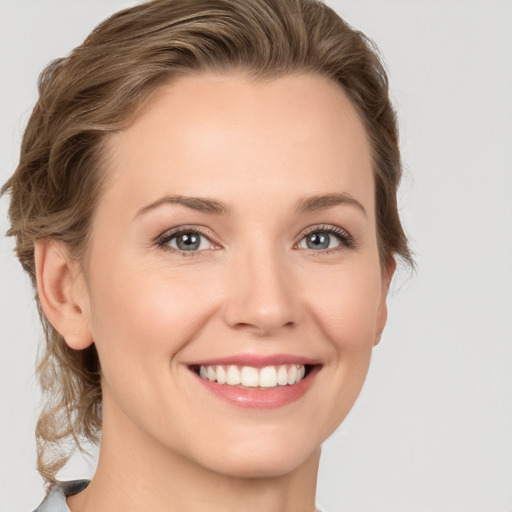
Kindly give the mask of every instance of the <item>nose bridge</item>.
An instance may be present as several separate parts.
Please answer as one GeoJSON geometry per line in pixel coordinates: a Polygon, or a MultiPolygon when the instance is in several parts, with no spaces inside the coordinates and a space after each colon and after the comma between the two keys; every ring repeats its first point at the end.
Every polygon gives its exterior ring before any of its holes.
{"type": "Polygon", "coordinates": [[[231,326],[251,328],[260,334],[270,334],[279,328],[296,324],[299,317],[298,304],[293,292],[293,273],[287,257],[276,243],[264,242],[247,245],[241,250],[234,254],[230,272],[231,276],[227,302],[225,311],[227,323],[231,326]]]}

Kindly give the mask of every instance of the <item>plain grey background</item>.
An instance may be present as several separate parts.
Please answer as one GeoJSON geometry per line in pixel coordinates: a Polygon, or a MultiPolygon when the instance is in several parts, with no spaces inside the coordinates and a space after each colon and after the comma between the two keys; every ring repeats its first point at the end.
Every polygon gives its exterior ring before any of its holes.
{"type": "MultiPolygon", "coordinates": [[[[367,383],[352,413],[324,447],[318,489],[318,502],[331,512],[512,512],[512,0],[328,0],[328,4],[378,43],[389,71],[392,98],[399,113],[402,145],[406,174],[400,195],[402,217],[417,257],[418,273],[411,277],[402,271],[390,297],[390,320],[380,345],[376,348],[367,383]]],[[[34,427],[40,398],[33,374],[36,354],[42,336],[29,284],[12,252],[13,241],[3,235],[7,229],[7,198],[0,201],[0,512],[29,511],[37,505],[45,493],[35,467],[34,427]]],[[[0,0],[0,180],[3,184],[16,166],[21,135],[36,97],[36,78],[45,64],[79,44],[96,24],[116,10],[137,3],[129,0],[0,0]]],[[[76,459],[60,476],[65,479],[90,476],[91,464],[76,459]]]]}

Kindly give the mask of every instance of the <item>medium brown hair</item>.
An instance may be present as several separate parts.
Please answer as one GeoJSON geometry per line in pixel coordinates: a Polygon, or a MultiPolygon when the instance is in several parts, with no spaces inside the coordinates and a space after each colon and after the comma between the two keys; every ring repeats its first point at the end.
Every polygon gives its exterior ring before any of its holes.
{"type": "MultiPolygon", "coordinates": [[[[11,194],[9,235],[16,236],[16,253],[35,286],[34,241],[49,238],[65,242],[74,256],[84,264],[92,217],[106,177],[102,171],[104,141],[107,135],[126,127],[157,88],[174,77],[201,71],[240,70],[256,78],[270,78],[289,73],[313,73],[332,79],[341,86],[357,110],[365,126],[372,150],[375,189],[377,233],[381,262],[385,264],[398,255],[411,264],[412,259],[399,217],[396,194],[401,175],[401,167],[396,118],[389,99],[387,77],[373,43],[342,20],[332,9],[315,0],[154,0],[117,13],[102,23],[67,57],[53,61],[40,75],[38,99],[24,134],[19,165],[2,190],[11,194]]],[[[46,401],[37,425],[38,469],[49,484],[71,455],[66,442],[72,439],[80,449],[83,440],[97,442],[101,429],[101,401],[100,365],[94,345],[82,351],[72,350],[48,321],[36,299],[46,338],[46,345],[37,368],[46,401]]]]}

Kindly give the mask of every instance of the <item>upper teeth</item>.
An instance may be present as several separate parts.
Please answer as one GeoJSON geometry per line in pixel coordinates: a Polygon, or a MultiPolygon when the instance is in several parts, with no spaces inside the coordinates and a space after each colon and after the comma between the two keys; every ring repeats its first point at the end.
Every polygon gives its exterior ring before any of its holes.
{"type": "Polygon", "coordinates": [[[304,365],[286,364],[288,365],[270,366],[259,368],[248,366],[239,367],[235,365],[230,365],[226,366],[220,365],[209,366],[201,365],[199,374],[202,378],[218,382],[219,384],[238,385],[249,387],[255,387],[270,388],[279,385],[292,385],[301,381],[304,377],[305,373],[305,369],[304,365]]]}

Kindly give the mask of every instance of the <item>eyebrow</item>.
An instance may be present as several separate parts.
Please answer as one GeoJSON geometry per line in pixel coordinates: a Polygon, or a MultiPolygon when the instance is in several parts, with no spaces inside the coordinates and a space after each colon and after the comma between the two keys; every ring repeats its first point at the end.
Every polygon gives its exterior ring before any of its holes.
{"type": "MultiPolygon", "coordinates": [[[[178,204],[197,211],[205,213],[210,213],[218,215],[229,215],[231,210],[229,206],[217,200],[205,198],[177,195],[173,195],[160,198],[154,202],[138,210],[136,217],[140,216],[163,205],[171,204],[178,204]]],[[[366,210],[360,202],[345,193],[333,193],[329,194],[317,195],[299,199],[296,205],[296,212],[303,213],[323,210],[340,205],[347,205],[354,206],[367,216],[366,210]]]]}
{"type": "Polygon", "coordinates": [[[136,218],[165,204],[178,204],[194,210],[206,213],[211,213],[219,215],[228,214],[230,210],[228,206],[219,201],[208,198],[204,198],[176,195],[171,196],[165,196],[146,206],[137,211],[136,218]]]}
{"type": "Polygon", "coordinates": [[[302,213],[307,212],[312,212],[327,209],[339,205],[348,205],[356,207],[358,209],[367,217],[367,213],[363,205],[358,201],[345,193],[333,193],[331,194],[317,195],[310,197],[300,199],[297,204],[297,211],[302,213]]]}

